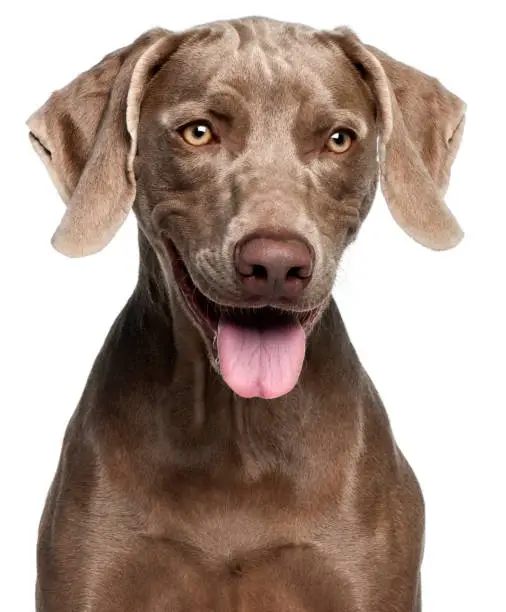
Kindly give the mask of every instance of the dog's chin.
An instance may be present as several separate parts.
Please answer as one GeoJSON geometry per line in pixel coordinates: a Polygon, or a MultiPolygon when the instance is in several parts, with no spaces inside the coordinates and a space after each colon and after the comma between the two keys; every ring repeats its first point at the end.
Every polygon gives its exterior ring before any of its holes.
{"type": "Polygon", "coordinates": [[[259,397],[270,399],[289,393],[297,383],[304,357],[306,339],[328,303],[328,298],[313,309],[295,310],[270,304],[234,305],[219,302],[209,298],[197,287],[183,260],[172,244],[168,250],[179,295],[183,307],[204,338],[212,365],[236,394],[243,397],[259,397]]]}

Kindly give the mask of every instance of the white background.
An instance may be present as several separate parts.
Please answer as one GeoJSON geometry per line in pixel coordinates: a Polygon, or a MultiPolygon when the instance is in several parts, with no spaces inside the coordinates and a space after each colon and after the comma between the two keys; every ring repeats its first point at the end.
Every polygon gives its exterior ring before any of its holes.
{"type": "Polygon", "coordinates": [[[427,508],[427,536],[423,574],[424,612],[505,612],[505,451],[505,277],[506,141],[503,29],[498,2],[467,3],[419,0],[415,2],[364,1],[287,3],[257,0],[253,2],[60,2],[49,1],[28,3],[17,2],[0,16],[2,69],[1,88],[1,292],[0,487],[0,611],[13,612],[33,610],[36,535],[39,516],[58,459],[63,432],[77,402],[93,360],[113,320],[134,286],[137,268],[135,220],[130,219],[104,253],[81,260],[69,260],[53,251],[48,242],[64,208],[43,166],[29,144],[24,121],[49,95],[109,52],[129,42],[155,24],[176,30],[219,18],[257,14],[327,28],[345,24],[355,29],[362,39],[435,76],[468,103],[467,127],[446,200],[467,233],[464,241],[456,250],[436,254],[413,243],[394,223],[380,194],[356,244],[348,251],[334,292],[357,350],[384,399],[398,441],[421,481],[427,508]]]}

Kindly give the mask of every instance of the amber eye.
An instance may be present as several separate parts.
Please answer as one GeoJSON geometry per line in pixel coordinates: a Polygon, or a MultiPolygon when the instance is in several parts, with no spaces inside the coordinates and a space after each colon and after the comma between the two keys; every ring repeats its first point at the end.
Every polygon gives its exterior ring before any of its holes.
{"type": "Polygon", "coordinates": [[[339,129],[334,132],[327,141],[326,144],[327,149],[332,152],[338,154],[344,153],[349,150],[353,143],[354,139],[354,134],[348,130],[344,129],[339,129]]]}
{"type": "Polygon", "coordinates": [[[209,125],[204,122],[198,121],[184,126],[180,131],[182,138],[189,144],[193,146],[202,146],[208,144],[214,140],[214,135],[209,125]]]}

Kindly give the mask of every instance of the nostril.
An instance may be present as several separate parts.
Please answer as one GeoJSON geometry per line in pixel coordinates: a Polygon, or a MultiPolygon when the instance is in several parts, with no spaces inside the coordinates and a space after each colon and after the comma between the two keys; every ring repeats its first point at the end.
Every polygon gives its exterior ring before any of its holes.
{"type": "Polygon", "coordinates": [[[258,264],[254,264],[252,267],[252,272],[251,276],[256,277],[254,278],[265,280],[268,278],[268,274],[267,269],[263,266],[258,264]]]}
{"type": "Polygon", "coordinates": [[[306,270],[304,266],[294,266],[296,267],[291,267],[288,271],[286,277],[288,279],[307,279],[309,275],[308,275],[306,270]]]}

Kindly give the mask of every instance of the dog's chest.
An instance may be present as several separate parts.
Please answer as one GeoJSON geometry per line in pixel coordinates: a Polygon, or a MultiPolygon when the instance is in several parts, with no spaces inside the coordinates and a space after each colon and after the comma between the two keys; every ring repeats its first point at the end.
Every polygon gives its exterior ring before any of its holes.
{"type": "Polygon", "coordinates": [[[252,488],[249,495],[218,495],[211,490],[193,497],[191,504],[179,503],[171,510],[162,506],[153,507],[143,535],[142,551],[148,565],[159,564],[160,568],[151,573],[156,577],[149,595],[157,601],[152,610],[180,609],[245,610],[328,610],[328,602],[342,602],[350,610],[346,581],[340,574],[337,534],[339,530],[335,507],[326,509],[318,516],[309,504],[305,507],[294,497],[279,495],[273,498],[272,491],[252,488]]]}
{"type": "MultiPolygon", "coordinates": [[[[134,505],[141,518],[131,541],[130,555],[137,574],[143,578],[142,586],[136,586],[142,593],[142,610],[208,610],[225,611],[334,610],[337,602],[342,603],[342,609],[351,612],[355,609],[350,603],[343,552],[348,560],[353,551],[350,524],[342,517],[346,510],[342,503],[346,480],[336,461],[331,463],[313,455],[311,462],[301,453],[290,452],[289,440],[285,442],[283,454],[276,445],[275,458],[267,452],[265,441],[261,440],[256,444],[253,465],[257,470],[250,468],[244,452],[239,459],[224,452],[215,453],[217,463],[205,469],[191,466],[188,457],[176,467],[173,463],[148,475],[135,464],[128,470],[130,487],[135,476],[135,495],[129,495],[129,505],[134,505]]],[[[320,448],[326,447],[320,435],[320,448]]]]}
{"type": "Polygon", "coordinates": [[[146,584],[146,610],[183,610],[248,611],[278,612],[282,610],[304,611],[343,610],[354,610],[352,592],[336,556],[315,542],[290,541],[290,536],[296,535],[288,528],[281,538],[281,531],[261,529],[253,520],[242,521],[235,517],[228,522],[224,516],[221,527],[202,524],[202,529],[195,529],[191,537],[176,539],[168,538],[144,542],[143,550],[149,572],[146,584]]]}

